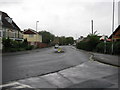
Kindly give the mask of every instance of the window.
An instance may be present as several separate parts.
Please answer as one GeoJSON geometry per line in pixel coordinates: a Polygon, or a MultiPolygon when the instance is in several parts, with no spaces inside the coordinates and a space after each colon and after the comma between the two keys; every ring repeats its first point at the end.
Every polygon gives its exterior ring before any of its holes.
{"type": "Polygon", "coordinates": [[[30,39],[31,37],[35,37],[34,36],[33,34],[29,34],[30,39]]]}
{"type": "Polygon", "coordinates": [[[6,17],[4,18],[10,23],[12,23],[12,18],[6,17]]]}

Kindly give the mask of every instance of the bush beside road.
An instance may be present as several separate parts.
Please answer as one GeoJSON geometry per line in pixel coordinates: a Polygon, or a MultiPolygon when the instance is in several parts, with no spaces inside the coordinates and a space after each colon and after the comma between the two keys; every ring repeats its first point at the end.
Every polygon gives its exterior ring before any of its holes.
{"type": "Polygon", "coordinates": [[[78,43],[77,43],[76,47],[79,49],[85,50],[88,51],[96,52],[108,54],[112,54],[111,53],[116,55],[120,55],[120,41],[113,42],[113,52],[111,51],[112,49],[111,50],[112,46],[112,42],[107,42],[105,43],[104,41],[100,41],[98,36],[96,35],[88,35],[87,38],[86,38],[82,41],[78,43]]]}

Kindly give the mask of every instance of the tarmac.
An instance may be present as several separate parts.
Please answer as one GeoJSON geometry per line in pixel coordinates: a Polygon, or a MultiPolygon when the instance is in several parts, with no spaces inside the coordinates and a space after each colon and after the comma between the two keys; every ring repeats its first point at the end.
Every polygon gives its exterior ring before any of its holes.
{"type": "MultiPolygon", "coordinates": [[[[8,83],[3,85],[0,85],[0,88],[3,88],[3,90],[8,90],[12,88],[18,89],[23,88],[32,88],[32,90],[36,89],[41,90],[40,88],[48,88],[48,90],[51,88],[53,89],[51,90],[56,90],[58,88],[84,88],[86,87],[91,88],[92,85],[92,88],[105,88],[109,87],[114,89],[112,90],[119,90],[113,88],[119,87],[118,84],[118,78],[114,79],[114,81],[103,79],[100,78],[103,77],[110,75],[113,69],[117,74],[117,70],[119,66],[120,68],[120,64],[119,62],[120,58],[119,56],[103,54],[96,53],[92,53],[91,58],[90,56],[90,61],[84,63],[80,65],[63,70],[53,73],[48,74],[46,75],[35,77],[28,78],[11,82],[8,83]],[[98,69],[96,69],[100,71],[99,72],[92,70],[96,68],[96,65],[98,69]],[[96,83],[96,82],[100,83],[99,85],[97,84],[96,83]],[[104,67],[106,69],[101,69],[104,67]],[[107,71],[105,74],[105,70],[107,71]],[[88,79],[92,78],[91,79],[91,80],[88,79]]],[[[90,89],[93,90],[95,89],[90,89]]],[[[88,90],[90,90],[89,88],[88,90]]]]}

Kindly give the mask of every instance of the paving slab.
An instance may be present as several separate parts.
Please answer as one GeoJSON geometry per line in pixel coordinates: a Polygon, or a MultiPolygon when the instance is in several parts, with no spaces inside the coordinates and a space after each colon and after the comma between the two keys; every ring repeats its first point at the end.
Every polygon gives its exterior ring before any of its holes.
{"type": "MultiPolygon", "coordinates": [[[[70,86],[69,88],[91,88],[91,89],[95,88],[99,88],[99,89],[100,90],[100,88],[108,88],[109,87],[115,85],[103,79],[98,79],[94,80],[96,79],[92,80],[93,79],[89,80],[88,80],[84,82],[70,86]]],[[[105,89],[101,89],[103,90],[105,89]]],[[[116,86],[116,88],[117,88],[117,87],[116,86]]]]}
{"type": "Polygon", "coordinates": [[[61,75],[57,73],[54,73],[50,74],[42,76],[42,78],[43,78],[49,82],[55,85],[60,88],[64,88],[69,86],[73,84],[71,81],[66,78],[65,78],[61,75]]]}
{"type": "Polygon", "coordinates": [[[35,78],[30,78],[22,80],[17,81],[20,82],[20,83],[29,85],[34,88],[58,88],[56,86],[51,84],[42,78],[38,77],[33,77],[35,78]]]}
{"type": "MultiPolygon", "coordinates": [[[[82,64],[72,68],[60,71],[58,72],[61,74],[65,77],[69,79],[70,80],[75,84],[86,81],[86,80],[100,78],[111,75],[113,73],[114,75],[115,71],[114,73],[113,70],[104,71],[106,70],[104,69],[105,70],[101,69],[98,69],[103,67],[101,66],[100,68],[99,64],[97,69],[96,70],[96,66],[92,65],[88,66],[90,65],[87,65],[87,63],[84,63],[82,64]]],[[[115,69],[117,73],[117,69],[115,67],[115,69]]],[[[109,70],[110,68],[112,66],[109,66],[109,70]]],[[[107,65],[102,65],[105,66],[107,65]]]]}

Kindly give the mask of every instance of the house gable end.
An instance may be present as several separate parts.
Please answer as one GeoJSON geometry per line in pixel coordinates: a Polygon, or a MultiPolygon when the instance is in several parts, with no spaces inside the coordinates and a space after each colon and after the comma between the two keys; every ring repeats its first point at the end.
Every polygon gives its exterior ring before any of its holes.
{"type": "Polygon", "coordinates": [[[8,13],[1,12],[2,14],[2,25],[4,28],[8,28],[20,31],[20,28],[16,25],[14,21],[12,20],[11,24],[8,20],[10,17],[6,14],[8,13]]]}
{"type": "MultiPolygon", "coordinates": [[[[120,35],[120,24],[116,30],[115,30],[111,36],[110,34],[109,40],[110,39],[111,39],[113,34],[113,36],[114,36],[118,35],[117,36],[120,35]]],[[[120,37],[120,36],[119,36],[119,37],[120,37]]]]}

